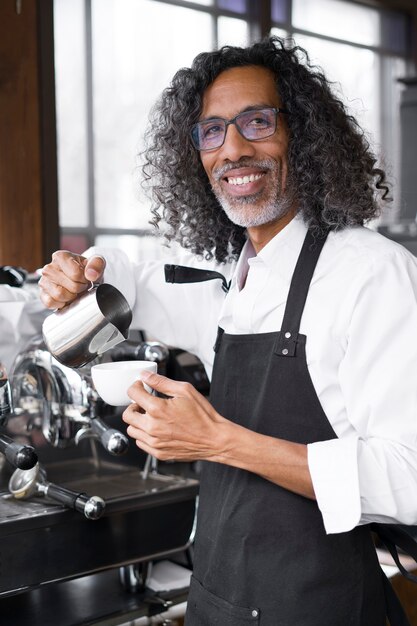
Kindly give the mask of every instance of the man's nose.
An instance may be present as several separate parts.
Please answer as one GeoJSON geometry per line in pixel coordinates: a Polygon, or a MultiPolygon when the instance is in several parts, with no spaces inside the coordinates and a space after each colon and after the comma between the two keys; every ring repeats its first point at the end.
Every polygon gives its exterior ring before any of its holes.
{"type": "Polygon", "coordinates": [[[221,145],[222,157],[226,160],[237,161],[244,156],[254,156],[255,152],[255,147],[253,143],[243,137],[238,130],[235,124],[230,124],[227,126],[225,140],[222,146],[221,145]]]}

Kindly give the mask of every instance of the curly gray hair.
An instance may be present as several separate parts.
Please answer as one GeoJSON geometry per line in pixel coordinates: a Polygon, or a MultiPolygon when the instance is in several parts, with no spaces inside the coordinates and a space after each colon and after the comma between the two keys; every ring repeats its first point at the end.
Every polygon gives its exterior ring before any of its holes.
{"type": "Polygon", "coordinates": [[[289,112],[287,119],[289,134],[288,162],[292,180],[295,185],[299,209],[307,222],[317,235],[328,229],[338,229],[350,225],[361,225],[379,214],[381,202],[389,200],[389,189],[384,171],[376,166],[376,159],[363,132],[354,118],[348,114],[344,105],[332,92],[330,84],[320,69],[311,65],[306,51],[297,46],[290,47],[280,38],[270,37],[247,48],[226,46],[217,51],[199,54],[190,68],[180,69],[153,109],[146,137],[143,171],[153,202],[153,223],[156,227],[162,219],[168,226],[165,235],[169,241],[173,240],[197,254],[223,262],[238,255],[245,240],[245,229],[232,223],[225,214],[212,190],[198,153],[191,143],[190,128],[199,119],[204,91],[221,72],[229,68],[256,65],[270,69],[276,77],[276,86],[283,105],[289,112]]]}

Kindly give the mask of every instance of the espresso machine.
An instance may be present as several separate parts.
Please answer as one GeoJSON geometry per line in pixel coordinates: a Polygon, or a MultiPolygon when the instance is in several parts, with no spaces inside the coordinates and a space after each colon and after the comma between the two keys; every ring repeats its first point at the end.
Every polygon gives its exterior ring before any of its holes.
{"type": "Polygon", "coordinates": [[[159,371],[163,373],[169,360],[169,348],[157,342],[128,340],[100,355],[94,361],[78,368],[67,367],[53,356],[40,335],[17,356],[8,377],[0,378],[0,464],[0,624],[7,626],[18,626],[29,623],[33,626],[75,626],[79,624],[120,624],[134,618],[159,614],[169,606],[186,600],[187,588],[157,592],[147,587],[147,579],[153,565],[164,559],[177,559],[179,563],[191,568],[191,548],[195,518],[198,480],[174,464],[158,464],[143,453],[124,435],[124,425],[120,418],[122,407],[109,407],[98,397],[91,379],[91,366],[99,361],[132,359],[157,361],[159,371]],[[86,601],[82,612],[74,595],[86,601]]]}

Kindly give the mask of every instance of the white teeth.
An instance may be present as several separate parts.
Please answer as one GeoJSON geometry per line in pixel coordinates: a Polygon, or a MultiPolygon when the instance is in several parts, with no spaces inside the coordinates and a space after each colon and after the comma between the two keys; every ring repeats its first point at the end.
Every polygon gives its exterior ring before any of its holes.
{"type": "Polygon", "coordinates": [[[256,180],[260,179],[263,175],[264,174],[253,174],[249,176],[239,177],[234,178],[230,177],[227,179],[229,184],[236,185],[240,185],[245,184],[256,181],[256,180]]]}

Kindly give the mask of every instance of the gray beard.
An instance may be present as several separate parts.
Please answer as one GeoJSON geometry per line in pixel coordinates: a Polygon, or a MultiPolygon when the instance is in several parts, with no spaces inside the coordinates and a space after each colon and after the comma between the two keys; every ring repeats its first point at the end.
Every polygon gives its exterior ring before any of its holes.
{"type": "Polygon", "coordinates": [[[293,198],[286,194],[285,196],[275,200],[275,202],[269,202],[260,207],[255,209],[257,200],[256,196],[248,196],[240,198],[238,202],[229,202],[227,198],[217,196],[218,200],[230,221],[237,225],[245,228],[259,226],[276,221],[284,217],[293,208],[293,198]]]}
{"type": "Polygon", "coordinates": [[[282,190],[282,186],[280,172],[275,163],[268,159],[256,162],[243,159],[238,164],[225,166],[215,174],[215,183],[211,186],[218,201],[228,217],[234,224],[246,228],[264,225],[278,220],[288,214],[295,204],[295,196],[290,176],[287,177],[285,191],[282,190]],[[270,184],[269,190],[263,190],[258,193],[242,197],[230,196],[223,192],[219,182],[222,176],[238,165],[256,165],[273,173],[273,180],[270,184]]]}

